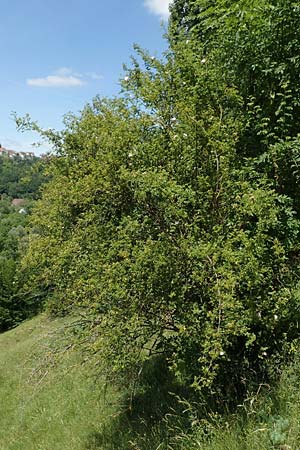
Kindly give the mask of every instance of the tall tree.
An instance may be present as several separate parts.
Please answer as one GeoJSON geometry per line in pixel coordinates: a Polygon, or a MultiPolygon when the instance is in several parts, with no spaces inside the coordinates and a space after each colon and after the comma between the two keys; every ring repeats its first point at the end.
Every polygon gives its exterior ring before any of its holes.
{"type": "Polygon", "coordinates": [[[233,1],[221,0],[201,0],[189,1],[175,0],[173,4],[170,26],[171,43],[181,39],[191,39],[206,53],[209,58],[222,67],[224,78],[228,84],[236,86],[244,101],[247,126],[240,148],[241,153],[253,155],[264,151],[267,146],[281,139],[296,137],[300,130],[299,118],[300,108],[300,32],[299,28],[300,14],[299,5],[292,0],[237,0],[233,1]]]}

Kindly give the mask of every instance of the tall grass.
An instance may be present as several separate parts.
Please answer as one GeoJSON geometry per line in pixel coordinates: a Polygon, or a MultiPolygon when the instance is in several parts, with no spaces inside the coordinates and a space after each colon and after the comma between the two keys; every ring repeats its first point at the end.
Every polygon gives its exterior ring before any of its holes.
{"type": "Polygon", "coordinates": [[[82,358],[67,344],[63,331],[68,324],[65,319],[50,321],[41,315],[0,336],[0,450],[197,450],[269,450],[273,449],[294,450],[300,449],[300,362],[296,361],[284,371],[277,386],[270,387],[264,386],[254,395],[245,400],[234,413],[221,415],[211,413],[208,408],[183,400],[169,393],[172,388],[167,378],[161,379],[165,368],[149,368],[142,390],[138,390],[128,409],[126,393],[113,386],[105,386],[101,375],[96,378],[90,364],[82,364],[82,358]],[[63,352],[55,354],[55,350],[64,338],[63,352]]]}
{"type": "Polygon", "coordinates": [[[47,322],[44,317],[39,317],[23,324],[18,328],[2,335],[0,339],[0,397],[1,401],[0,416],[0,450],[61,450],[65,449],[80,450],[88,450],[87,443],[92,441],[93,436],[115,411],[113,405],[117,400],[117,394],[110,389],[107,401],[104,397],[100,379],[95,385],[95,379],[89,378],[85,367],[81,367],[79,359],[74,352],[66,351],[58,363],[53,356],[51,350],[51,344],[56,335],[54,332],[63,325],[62,321],[47,322]]]}
{"type": "Polygon", "coordinates": [[[237,407],[236,413],[220,416],[209,416],[195,424],[191,433],[180,432],[175,438],[180,442],[179,448],[183,450],[268,450],[276,449],[283,450],[300,450],[300,361],[298,357],[291,366],[286,367],[276,385],[272,386],[262,386],[257,393],[253,394],[237,407]]]}
{"type": "Polygon", "coordinates": [[[67,345],[67,336],[64,332],[68,326],[68,320],[64,319],[49,320],[44,316],[39,316],[0,336],[0,450],[133,450],[168,449],[168,428],[165,422],[160,420],[165,411],[160,409],[167,403],[159,384],[149,393],[134,400],[134,407],[128,407],[127,401],[128,397],[127,393],[113,386],[106,386],[98,371],[97,376],[89,363],[82,364],[82,355],[78,354],[72,347],[67,345]],[[156,417],[150,417],[154,412],[156,417]]]}

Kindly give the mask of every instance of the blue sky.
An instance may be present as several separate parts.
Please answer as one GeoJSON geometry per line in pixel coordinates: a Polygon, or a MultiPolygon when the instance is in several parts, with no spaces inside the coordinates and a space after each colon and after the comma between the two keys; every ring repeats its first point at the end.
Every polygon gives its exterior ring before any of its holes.
{"type": "Polygon", "coordinates": [[[32,0],[2,0],[1,7],[0,46],[2,58],[0,74],[1,97],[0,106],[0,142],[3,146],[17,150],[31,150],[30,144],[39,138],[30,133],[20,134],[16,130],[10,113],[15,110],[19,116],[28,113],[45,128],[61,128],[63,114],[71,111],[76,113],[97,94],[101,96],[112,96],[119,92],[119,80],[122,75],[122,63],[129,62],[133,43],[138,43],[155,55],[160,55],[166,45],[162,37],[163,33],[162,21],[167,22],[169,0],[32,0]]]}

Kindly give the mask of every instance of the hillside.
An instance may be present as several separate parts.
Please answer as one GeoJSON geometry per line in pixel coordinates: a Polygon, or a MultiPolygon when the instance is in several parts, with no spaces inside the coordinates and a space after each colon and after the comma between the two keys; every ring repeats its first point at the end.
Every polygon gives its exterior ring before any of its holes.
{"type": "Polygon", "coordinates": [[[40,195],[40,188],[47,178],[44,172],[46,163],[37,157],[23,158],[17,154],[12,158],[4,154],[0,154],[0,330],[3,331],[15,325],[32,313],[31,308],[28,303],[26,289],[21,290],[21,286],[17,279],[17,275],[21,254],[23,253],[28,241],[28,234],[31,227],[30,222],[31,211],[40,195]]]}
{"type": "Polygon", "coordinates": [[[19,154],[14,152],[14,156],[11,157],[7,154],[2,152],[0,155],[0,196],[6,195],[12,198],[19,197],[30,199],[36,199],[39,195],[39,189],[46,179],[43,172],[45,165],[45,161],[33,155],[33,154],[29,157],[23,157],[19,154]]]}
{"type": "MultiPolygon", "coordinates": [[[[49,352],[50,348],[58,338],[58,332],[64,324],[63,320],[47,321],[44,316],[40,316],[0,336],[0,361],[1,373],[0,394],[1,400],[0,425],[0,450],[60,450],[67,449],[78,450],[98,448],[92,444],[95,435],[113,410],[104,399],[100,381],[95,384],[94,379],[87,379],[87,369],[79,365],[75,355],[70,352],[65,352],[62,359],[55,363],[53,354],[49,352]]],[[[112,394],[109,390],[110,402],[112,394]]]]}
{"type": "MultiPolygon", "coordinates": [[[[2,402],[0,413],[0,450],[153,450],[162,449],[191,450],[270,450],[275,448],[283,450],[299,450],[300,422],[299,363],[286,370],[276,390],[266,389],[265,395],[257,395],[245,401],[238,414],[223,416],[209,413],[193,423],[189,431],[180,423],[174,409],[159,422],[151,424],[151,417],[135,418],[126,413],[121,395],[112,386],[103,388],[103,381],[99,375],[95,378],[88,364],[82,364],[82,358],[70,349],[59,353],[57,348],[62,348],[70,319],[49,320],[43,315],[23,323],[17,328],[0,335],[0,395],[2,402]]],[[[185,403],[186,414],[192,416],[194,406],[185,403]]]]}

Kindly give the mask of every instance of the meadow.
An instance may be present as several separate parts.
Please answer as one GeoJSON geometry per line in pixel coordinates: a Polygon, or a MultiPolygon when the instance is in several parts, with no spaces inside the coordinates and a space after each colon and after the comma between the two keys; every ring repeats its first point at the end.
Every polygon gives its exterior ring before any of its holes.
{"type": "MultiPolygon", "coordinates": [[[[300,365],[297,361],[283,372],[277,387],[262,386],[259,392],[247,399],[234,412],[219,416],[208,411],[201,417],[192,417],[195,411],[202,407],[177,398],[178,405],[170,406],[168,412],[158,419],[151,416],[162,400],[162,391],[156,390],[152,413],[150,408],[138,413],[139,405],[135,403],[135,412],[130,411],[126,402],[128,394],[113,386],[107,386],[99,371],[95,374],[94,365],[84,359],[76,349],[64,345],[70,319],[49,320],[45,315],[40,315],[1,335],[0,340],[0,393],[2,401],[0,415],[0,449],[7,450],[117,450],[121,449],[144,450],[172,449],[189,450],[269,450],[277,448],[284,450],[300,448],[300,365]],[[178,411],[181,404],[181,416],[178,411]]],[[[153,400],[149,394],[148,403],[153,400]]],[[[148,402],[143,398],[143,406],[148,402]]]]}

